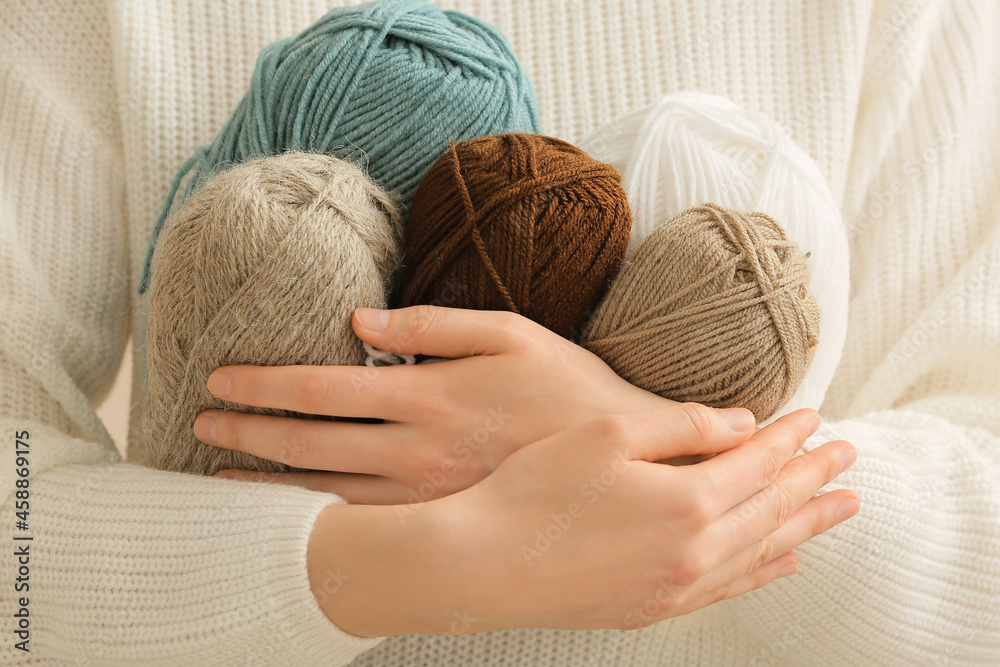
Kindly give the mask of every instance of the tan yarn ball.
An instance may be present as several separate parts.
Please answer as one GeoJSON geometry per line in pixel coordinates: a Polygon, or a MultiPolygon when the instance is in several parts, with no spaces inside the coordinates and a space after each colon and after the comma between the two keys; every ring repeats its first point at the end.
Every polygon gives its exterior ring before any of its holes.
{"type": "Polygon", "coordinates": [[[761,213],[746,213],[709,204],[691,208],[661,224],[623,265],[584,331],[583,345],[606,361],[620,376],[639,387],[677,401],[693,401],[716,407],[743,407],[752,411],[759,422],[768,418],[791,398],[807,372],[819,337],[819,308],[808,288],[809,275],[804,255],[776,221],[761,213]]]}
{"type": "Polygon", "coordinates": [[[150,289],[146,340],[148,397],[144,422],[150,465],[161,469],[211,475],[224,467],[279,472],[296,468],[240,452],[205,445],[193,435],[195,416],[205,409],[230,409],[269,415],[304,416],[288,411],[250,407],[219,400],[207,391],[206,380],[217,367],[234,364],[275,365],[328,365],[363,364],[366,355],[349,322],[356,307],[385,307],[387,284],[400,259],[402,224],[394,201],[356,165],[321,154],[290,153],[233,166],[202,186],[170,221],[155,250],[150,289]]]}

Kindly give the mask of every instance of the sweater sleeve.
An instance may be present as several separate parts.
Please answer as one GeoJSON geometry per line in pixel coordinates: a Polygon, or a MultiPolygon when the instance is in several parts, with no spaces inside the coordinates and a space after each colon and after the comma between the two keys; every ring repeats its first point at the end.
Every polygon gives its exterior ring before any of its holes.
{"type": "MultiPolygon", "coordinates": [[[[380,641],[355,637],[336,628],[321,612],[307,575],[306,552],[315,519],[325,506],[342,501],[336,496],[280,485],[252,484],[159,471],[124,462],[91,406],[109,387],[127,339],[130,285],[120,120],[134,102],[117,97],[107,18],[102,2],[46,3],[14,1],[0,13],[0,310],[0,431],[3,455],[0,471],[0,663],[153,665],[226,664],[345,664],[380,641]]],[[[322,594],[334,594],[342,575],[332,571],[322,594]]]]}
{"type": "Polygon", "coordinates": [[[799,547],[800,573],[725,604],[731,614],[763,646],[750,664],[962,664],[996,664],[1000,657],[1000,229],[1000,55],[996,41],[1000,12],[995,4],[959,1],[882,3],[871,23],[845,210],[852,237],[852,298],[845,356],[822,411],[828,421],[806,446],[843,438],[856,445],[860,458],[831,487],[856,489],[863,504],[858,516],[799,547]]]}

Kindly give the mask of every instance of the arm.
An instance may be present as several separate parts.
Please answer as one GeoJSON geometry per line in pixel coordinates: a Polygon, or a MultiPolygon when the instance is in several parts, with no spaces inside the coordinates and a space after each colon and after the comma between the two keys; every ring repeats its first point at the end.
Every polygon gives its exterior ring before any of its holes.
{"type": "Polygon", "coordinates": [[[329,561],[342,583],[331,596],[317,595],[332,619],[359,635],[413,633],[452,635],[516,628],[643,628],[665,618],[684,615],[796,572],[793,547],[858,512],[857,496],[845,489],[813,498],[815,491],[854,461],[855,450],[846,442],[829,443],[808,454],[788,460],[820,422],[813,410],[798,411],[753,434],[753,418],[747,410],[725,411],[688,403],[646,412],[598,417],[524,447],[505,459],[491,475],[471,488],[428,502],[392,506],[370,505],[330,506],[318,520],[317,526],[336,521],[338,537],[354,534],[357,539],[327,541],[331,531],[315,535],[316,568],[329,561]],[[663,465],[656,461],[691,452],[716,456],[692,466],[663,465]]]}
{"type": "Polygon", "coordinates": [[[111,382],[127,336],[128,280],[122,156],[117,118],[125,101],[117,98],[107,32],[102,3],[54,13],[46,2],[5,9],[0,17],[0,229],[0,432],[4,464],[0,469],[0,503],[4,540],[0,562],[0,664],[16,664],[28,658],[62,664],[192,664],[239,664],[269,656],[289,664],[343,664],[378,642],[347,635],[327,621],[310,589],[306,547],[317,516],[338,498],[329,494],[160,472],[124,463],[90,406],[111,382]],[[27,589],[11,595],[19,566],[12,535],[31,536],[27,589]],[[21,596],[27,599],[30,624],[29,654],[15,648],[15,622],[21,596]],[[29,480],[28,530],[15,532],[16,479],[29,480]],[[15,432],[29,432],[28,477],[15,473],[15,432]]]}

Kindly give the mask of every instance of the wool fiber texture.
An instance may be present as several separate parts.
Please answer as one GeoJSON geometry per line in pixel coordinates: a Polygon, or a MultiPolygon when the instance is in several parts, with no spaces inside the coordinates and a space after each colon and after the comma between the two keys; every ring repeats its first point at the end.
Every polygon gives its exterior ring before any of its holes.
{"type": "Polygon", "coordinates": [[[149,296],[148,327],[146,340],[148,401],[144,422],[153,467],[209,475],[227,467],[276,472],[294,470],[290,466],[244,453],[206,445],[195,437],[192,424],[199,413],[208,409],[232,409],[260,414],[303,417],[300,413],[228,403],[207,392],[207,377],[219,366],[238,364],[271,365],[361,365],[366,355],[350,324],[353,311],[359,307],[385,308],[386,287],[400,259],[401,225],[397,208],[391,196],[372,182],[358,165],[320,154],[291,153],[237,165],[205,184],[178,212],[158,245],[149,296]]]}

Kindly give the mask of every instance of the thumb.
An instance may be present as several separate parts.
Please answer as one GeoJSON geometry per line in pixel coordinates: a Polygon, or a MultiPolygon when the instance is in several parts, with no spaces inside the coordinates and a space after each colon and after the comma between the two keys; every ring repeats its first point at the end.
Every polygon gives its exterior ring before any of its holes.
{"type": "Polygon", "coordinates": [[[530,340],[539,341],[538,336],[555,335],[543,327],[521,316],[510,312],[471,310],[422,305],[393,310],[362,308],[356,310],[352,319],[353,329],[360,339],[378,348],[397,354],[419,354],[450,358],[502,354],[525,344],[530,340]]]}
{"type": "Polygon", "coordinates": [[[709,455],[729,450],[743,443],[754,434],[756,424],[752,412],[743,408],[716,409],[696,403],[678,403],[665,408],[627,416],[629,418],[640,417],[637,423],[632,424],[633,434],[638,437],[630,438],[629,455],[635,459],[653,462],[678,457],[709,455]]]}

